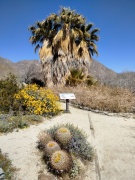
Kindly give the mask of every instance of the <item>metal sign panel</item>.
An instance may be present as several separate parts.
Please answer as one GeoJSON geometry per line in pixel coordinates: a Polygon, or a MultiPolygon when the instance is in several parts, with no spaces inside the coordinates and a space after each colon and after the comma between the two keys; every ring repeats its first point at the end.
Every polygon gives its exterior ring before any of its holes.
{"type": "Polygon", "coordinates": [[[76,99],[75,95],[72,93],[61,93],[59,94],[60,98],[61,99],[76,99]]]}

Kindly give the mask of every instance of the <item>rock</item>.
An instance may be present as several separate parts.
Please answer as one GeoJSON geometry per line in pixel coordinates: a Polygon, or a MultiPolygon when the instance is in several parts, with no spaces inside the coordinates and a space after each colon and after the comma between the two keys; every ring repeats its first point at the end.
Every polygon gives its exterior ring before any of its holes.
{"type": "Polygon", "coordinates": [[[85,172],[86,168],[82,161],[79,159],[77,159],[76,162],[79,167],[79,169],[83,172],[85,172]]]}
{"type": "Polygon", "coordinates": [[[41,173],[38,177],[38,180],[55,180],[56,179],[55,176],[51,175],[47,175],[42,173],[42,175],[41,173]]]}

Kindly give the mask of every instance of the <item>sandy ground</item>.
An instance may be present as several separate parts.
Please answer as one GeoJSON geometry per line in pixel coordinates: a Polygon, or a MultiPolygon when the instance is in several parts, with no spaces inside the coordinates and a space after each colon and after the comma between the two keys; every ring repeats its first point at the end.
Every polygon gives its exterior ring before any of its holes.
{"type": "Polygon", "coordinates": [[[95,135],[96,147],[99,160],[101,179],[106,180],[135,180],[135,119],[126,119],[122,117],[111,117],[103,115],[95,114],[91,113],[91,117],[95,131],[95,135]]]}
{"type": "MultiPolygon", "coordinates": [[[[0,148],[3,153],[7,153],[13,164],[18,170],[16,176],[16,180],[38,180],[38,176],[39,172],[45,169],[44,165],[41,161],[41,155],[36,147],[37,137],[39,133],[43,130],[51,127],[55,124],[61,123],[72,123],[82,129],[86,132],[88,136],[88,140],[94,148],[97,155],[95,160],[86,173],[86,176],[81,180],[135,180],[135,119],[126,119],[122,117],[112,117],[105,115],[98,114],[87,111],[77,109],[70,107],[70,113],[66,113],[56,117],[50,120],[46,120],[40,124],[23,130],[19,130],[19,132],[13,132],[6,135],[0,135],[0,148]]],[[[64,106],[65,109],[65,103],[64,106]]]]}

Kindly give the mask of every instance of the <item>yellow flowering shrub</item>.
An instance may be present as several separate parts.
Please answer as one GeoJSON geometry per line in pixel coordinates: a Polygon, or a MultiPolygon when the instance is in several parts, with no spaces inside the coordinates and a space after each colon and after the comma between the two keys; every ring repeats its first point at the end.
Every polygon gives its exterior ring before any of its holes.
{"type": "Polygon", "coordinates": [[[16,100],[20,102],[24,108],[28,111],[29,114],[44,115],[56,115],[59,111],[60,110],[57,100],[58,102],[58,96],[57,96],[49,89],[44,89],[46,88],[39,87],[35,84],[33,85],[30,84],[25,87],[16,94],[15,95],[16,100]]]}

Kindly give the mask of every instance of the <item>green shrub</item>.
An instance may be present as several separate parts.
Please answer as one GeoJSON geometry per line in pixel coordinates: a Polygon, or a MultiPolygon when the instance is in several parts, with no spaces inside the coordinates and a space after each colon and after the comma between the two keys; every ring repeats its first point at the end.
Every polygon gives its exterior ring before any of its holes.
{"type": "Polygon", "coordinates": [[[69,172],[69,176],[72,180],[73,179],[78,175],[80,170],[79,167],[76,162],[73,162],[72,168],[71,168],[69,172]]]}
{"type": "Polygon", "coordinates": [[[16,78],[13,74],[9,74],[9,76],[4,80],[0,80],[0,111],[3,112],[8,113],[10,109],[13,104],[14,100],[14,94],[18,92],[19,91],[19,87],[18,87],[16,78]]]}
{"type": "Polygon", "coordinates": [[[70,75],[68,77],[66,81],[66,85],[75,86],[79,85],[77,84],[82,84],[84,82],[84,78],[85,76],[82,69],[76,68],[78,69],[74,69],[74,68],[70,70],[70,75]]]}
{"type": "Polygon", "coordinates": [[[14,176],[15,170],[16,172],[15,166],[14,168],[11,162],[8,158],[6,154],[2,154],[1,149],[0,151],[0,166],[3,170],[5,174],[5,179],[12,180],[12,179],[14,176]]]}
{"type": "Polygon", "coordinates": [[[85,82],[87,86],[96,85],[98,83],[97,79],[90,75],[88,75],[85,81],[85,82]]]}
{"type": "Polygon", "coordinates": [[[89,74],[86,78],[86,76],[82,69],[76,68],[78,69],[72,69],[70,70],[70,74],[67,79],[66,81],[66,85],[73,86],[73,87],[81,84],[84,85],[85,85],[89,86],[94,85],[98,83],[97,79],[90,75],[89,74]]]}
{"type": "Polygon", "coordinates": [[[30,124],[35,124],[37,123],[42,122],[42,117],[38,115],[31,115],[19,116],[15,116],[5,115],[7,116],[3,115],[0,115],[0,132],[4,133],[11,132],[15,129],[22,129],[28,127],[29,127],[30,124]]]}

